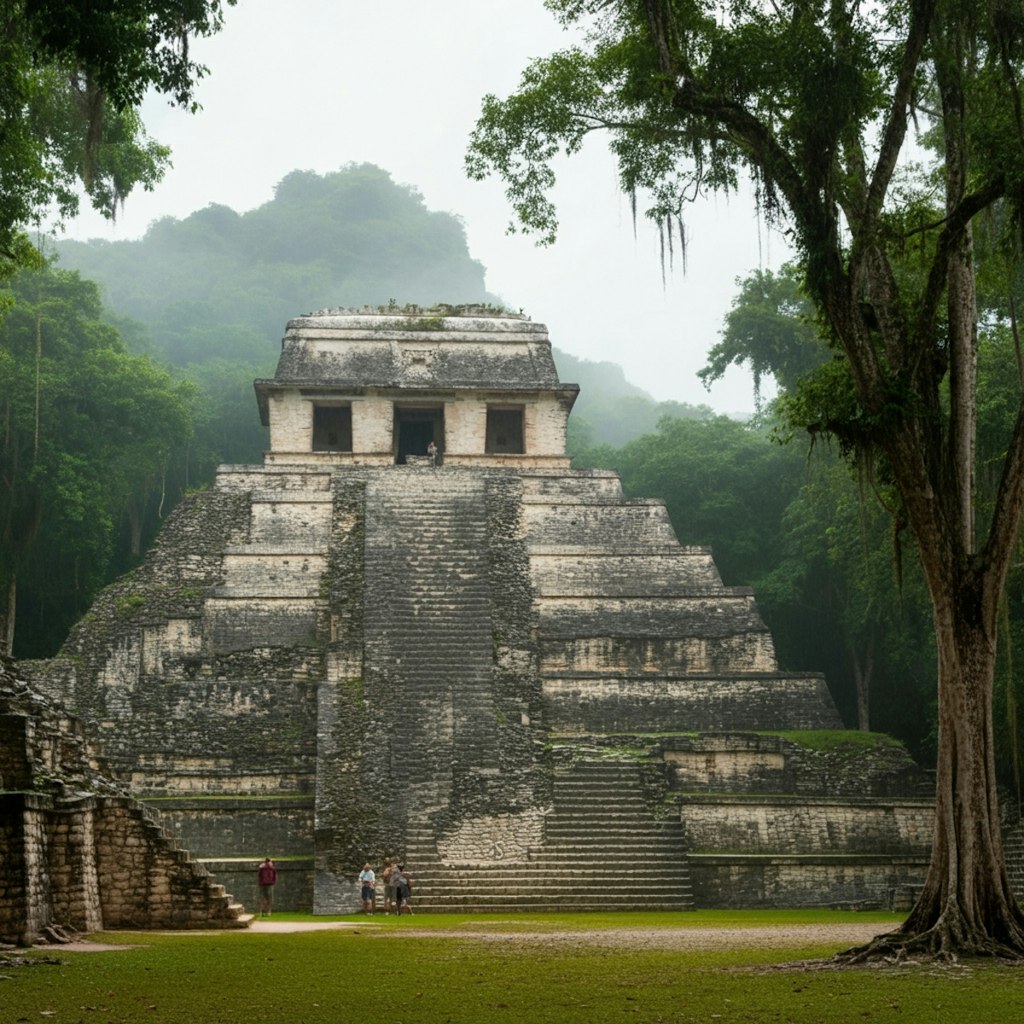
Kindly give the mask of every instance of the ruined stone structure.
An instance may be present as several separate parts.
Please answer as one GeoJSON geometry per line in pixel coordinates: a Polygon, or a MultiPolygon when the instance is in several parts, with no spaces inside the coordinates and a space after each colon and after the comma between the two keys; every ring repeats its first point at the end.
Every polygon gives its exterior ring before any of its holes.
{"type": "Polygon", "coordinates": [[[37,683],[76,709],[116,770],[236,892],[249,899],[256,862],[268,852],[279,861],[281,902],[328,913],[357,907],[355,875],[365,859],[406,858],[421,908],[776,906],[903,903],[922,876],[930,845],[931,802],[923,776],[896,746],[806,739],[842,726],[821,676],[778,672],[773,645],[748,589],[723,586],[708,549],[680,546],[660,501],[625,499],[615,473],[571,470],[565,451],[566,422],[578,388],[559,382],[544,325],[487,310],[362,312],[331,309],[289,322],[275,378],[255,382],[260,412],[271,436],[263,466],[222,467],[214,488],[192,497],[175,512],[143,567],[106,590],[54,661],[34,667],[37,683]]]}
{"type": "Polygon", "coordinates": [[[7,658],[0,659],[0,942],[30,944],[54,928],[92,931],[105,928],[220,928],[245,926],[249,917],[191,856],[171,839],[144,805],[128,796],[103,773],[78,721],[31,689],[7,658]]]}

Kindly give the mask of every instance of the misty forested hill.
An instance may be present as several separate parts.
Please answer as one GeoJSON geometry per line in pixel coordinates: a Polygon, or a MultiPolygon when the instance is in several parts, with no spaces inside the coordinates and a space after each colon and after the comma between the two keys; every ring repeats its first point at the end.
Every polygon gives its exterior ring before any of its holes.
{"type": "MultiPolygon", "coordinates": [[[[361,163],[324,176],[296,169],[280,182],[271,201],[245,214],[214,204],[181,220],[169,217],[154,223],[138,241],[63,241],[57,246],[61,265],[99,283],[114,318],[130,346],[180,368],[209,396],[211,446],[220,462],[248,462],[260,459],[265,439],[256,416],[250,381],[272,374],[287,319],[324,306],[384,305],[393,298],[401,304],[501,302],[484,287],[484,267],[470,256],[461,222],[454,215],[428,210],[416,190],[396,184],[384,169],[361,163]]],[[[556,350],[561,379],[582,385],[574,415],[572,439],[576,445],[621,444],[655,429],[661,416],[704,417],[710,410],[676,403],[659,403],[627,381],[619,365],[580,359],[556,350]]]]}
{"type": "Polygon", "coordinates": [[[204,396],[191,473],[192,483],[210,480],[217,464],[259,462],[266,445],[266,434],[258,419],[251,381],[273,375],[285,322],[298,314],[327,306],[385,304],[390,300],[427,305],[440,301],[496,302],[484,287],[484,267],[470,257],[462,223],[452,214],[429,211],[417,191],[395,183],[387,172],[371,164],[354,164],[324,176],[296,169],[278,184],[272,200],[245,214],[214,204],[181,220],[168,217],[154,223],[139,241],[63,241],[57,246],[60,265],[99,283],[111,318],[132,350],[150,354],[192,380],[204,396]]]}
{"type": "Polygon", "coordinates": [[[671,401],[657,402],[645,391],[628,381],[620,365],[605,361],[598,362],[579,358],[556,348],[554,354],[561,381],[579,384],[581,389],[570,420],[570,450],[574,453],[594,445],[620,446],[645,434],[654,433],[661,419],[665,416],[686,419],[706,419],[714,415],[709,407],[671,401]]]}
{"type": "Polygon", "coordinates": [[[363,163],[321,176],[309,171],[293,171],[276,186],[274,199],[245,214],[214,204],[182,220],[169,217],[153,223],[140,241],[64,241],[57,246],[61,264],[101,284],[107,303],[119,314],[138,321],[146,327],[153,353],[179,366],[214,359],[274,360],[284,324],[290,317],[325,306],[400,303],[497,302],[484,288],[484,267],[469,256],[462,223],[453,215],[428,210],[418,192],[395,183],[385,170],[363,163]]]}

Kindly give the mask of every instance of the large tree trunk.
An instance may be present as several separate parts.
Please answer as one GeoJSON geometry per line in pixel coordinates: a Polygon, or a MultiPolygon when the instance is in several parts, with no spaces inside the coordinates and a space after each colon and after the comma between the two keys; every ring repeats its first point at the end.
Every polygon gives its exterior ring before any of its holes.
{"type": "Polygon", "coordinates": [[[1019,956],[1024,949],[1024,917],[1016,904],[1005,869],[996,790],[992,719],[992,701],[995,654],[994,626],[979,606],[976,588],[963,581],[935,597],[935,628],[938,647],[939,695],[939,735],[936,786],[935,829],[931,862],[920,898],[896,937],[904,949],[943,954],[1001,954],[1019,956]]]}
{"type": "Polygon", "coordinates": [[[873,670],[875,641],[873,629],[872,634],[865,647],[862,660],[860,649],[851,639],[848,644],[855,683],[858,731],[870,731],[870,692],[873,670]]]}

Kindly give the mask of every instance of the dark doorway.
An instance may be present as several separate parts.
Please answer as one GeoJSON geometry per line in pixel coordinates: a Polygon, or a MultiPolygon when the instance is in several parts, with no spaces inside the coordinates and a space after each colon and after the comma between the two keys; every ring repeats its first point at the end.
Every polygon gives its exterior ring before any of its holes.
{"type": "Polygon", "coordinates": [[[408,456],[427,456],[429,444],[433,441],[440,454],[443,449],[444,431],[443,406],[414,408],[396,407],[394,425],[396,463],[405,464],[408,456]]]}

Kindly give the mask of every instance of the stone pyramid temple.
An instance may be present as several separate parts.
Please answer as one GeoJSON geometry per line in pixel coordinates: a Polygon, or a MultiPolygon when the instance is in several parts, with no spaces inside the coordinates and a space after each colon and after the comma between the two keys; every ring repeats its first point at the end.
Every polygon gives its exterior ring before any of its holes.
{"type": "Polygon", "coordinates": [[[105,590],[55,659],[25,667],[36,687],[75,712],[113,770],[240,901],[254,904],[255,864],[268,853],[280,867],[277,906],[344,914],[358,907],[356,876],[363,863],[398,857],[412,874],[417,911],[834,905],[903,906],[922,880],[931,843],[930,782],[899,746],[843,729],[822,676],[778,671],[772,640],[749,589],[723,586],[708,548],[680,545],[661,501],[624,498],[616,473],[573,469],[565,452],[566,424],[579,387],[559,381],[544,325],[488,308],[378,311],[324,310],[288,322],[275,378],[255,382],[259,411],[271,439],[262,466],[222,466],[214,487],[182,503],[140,568],[105,590]]]}

